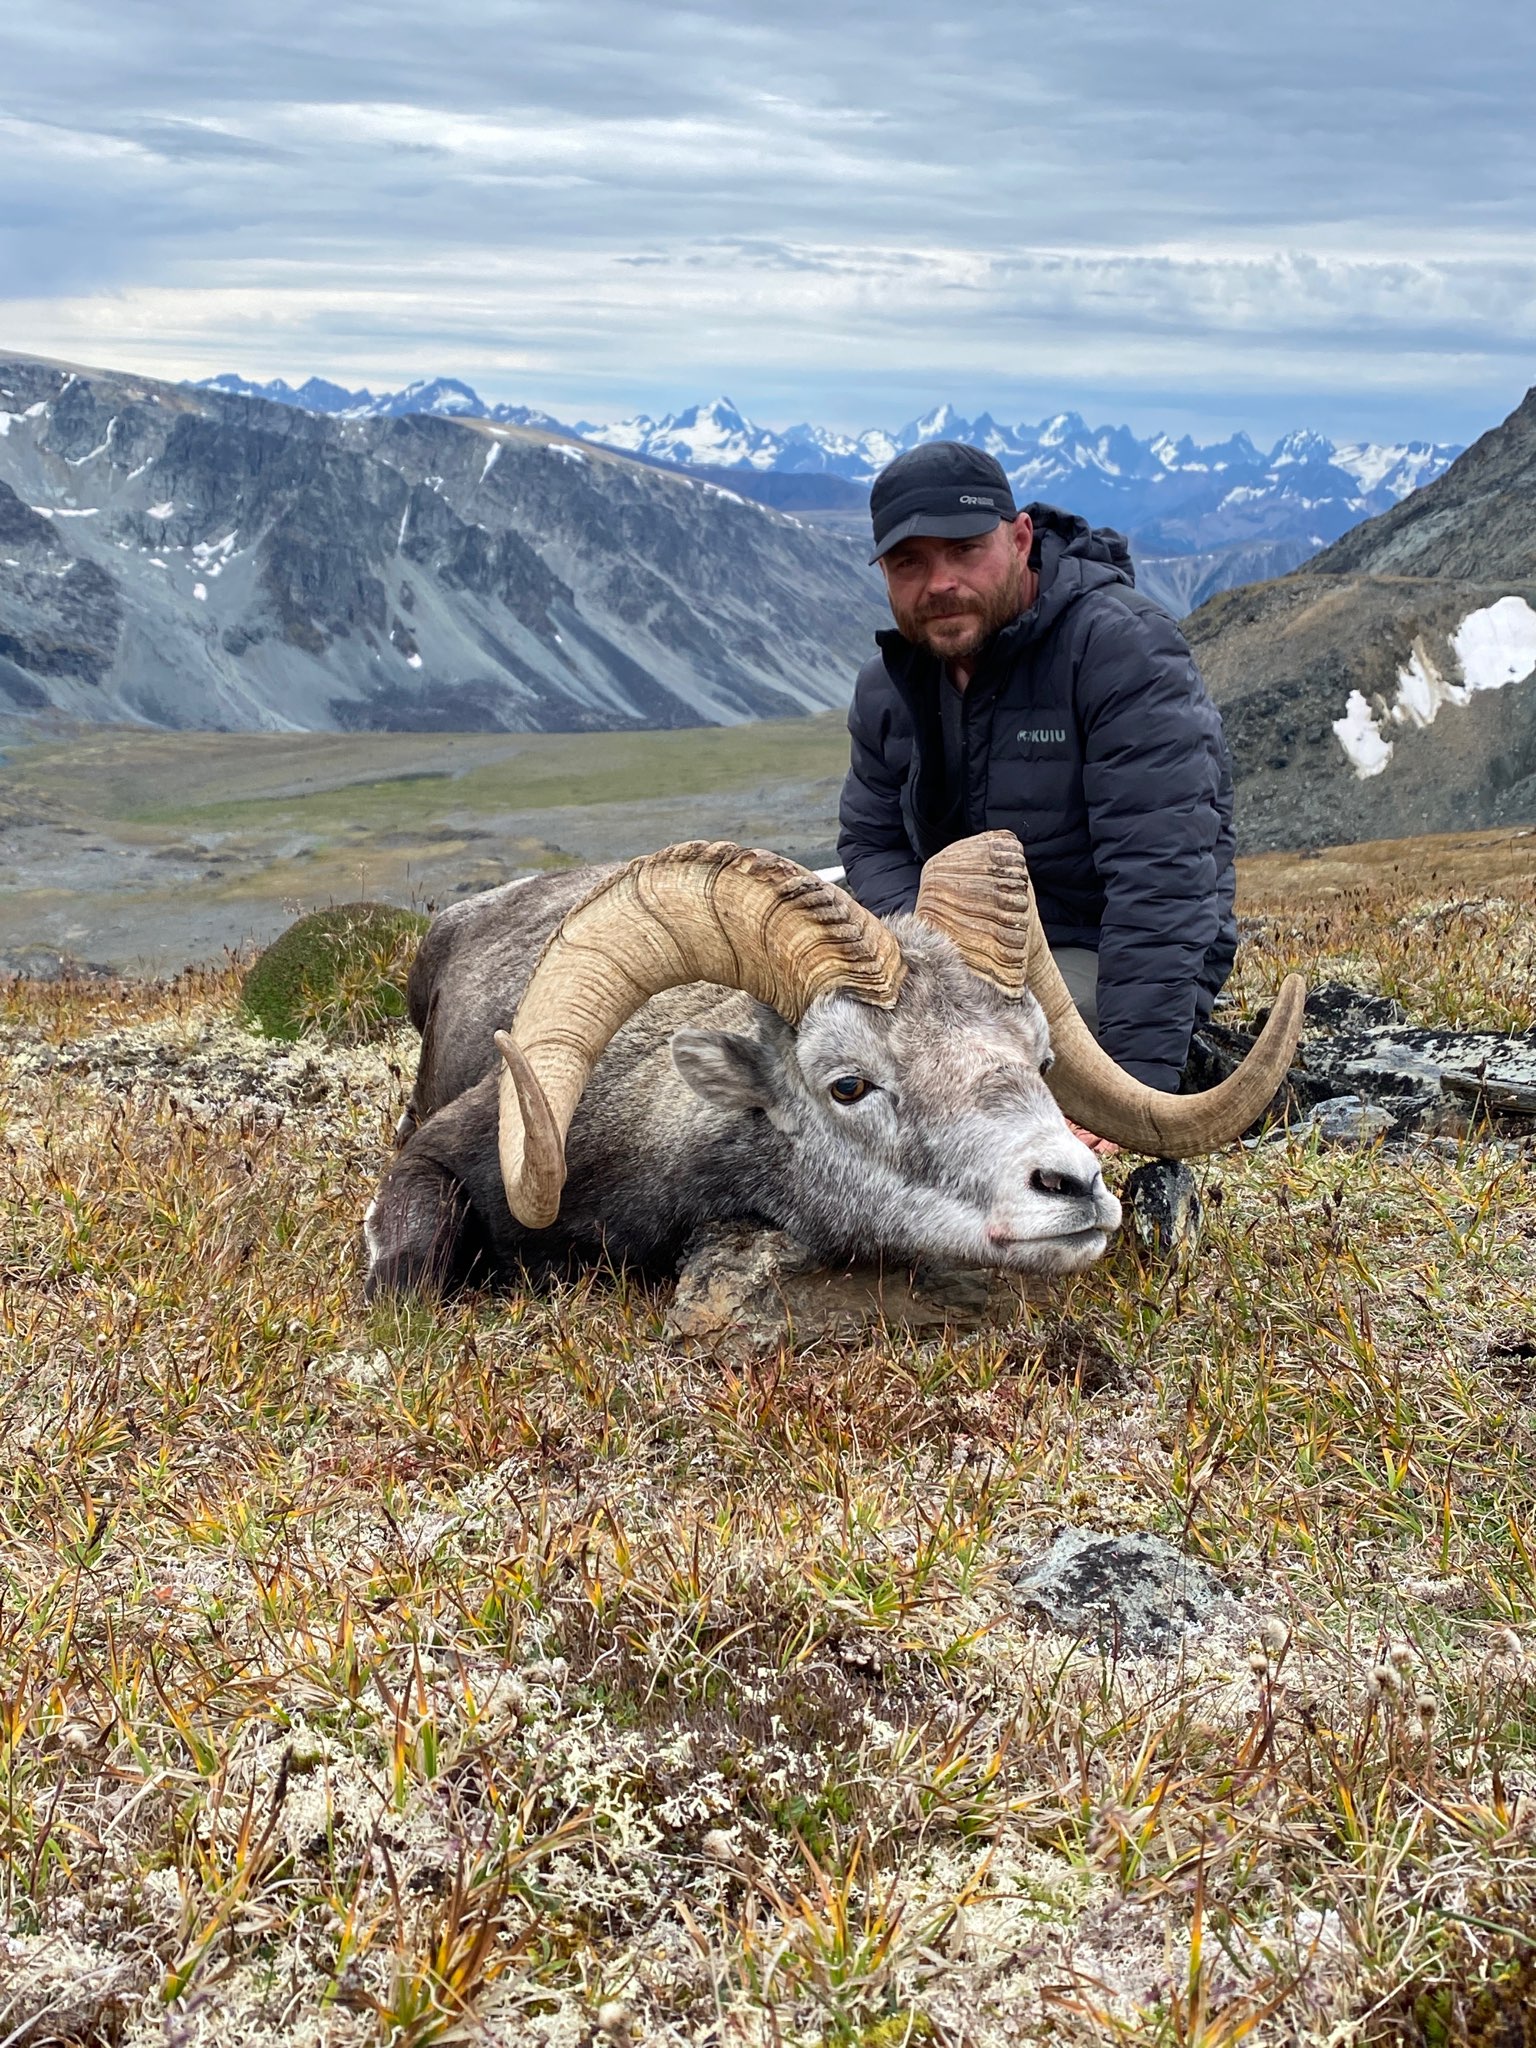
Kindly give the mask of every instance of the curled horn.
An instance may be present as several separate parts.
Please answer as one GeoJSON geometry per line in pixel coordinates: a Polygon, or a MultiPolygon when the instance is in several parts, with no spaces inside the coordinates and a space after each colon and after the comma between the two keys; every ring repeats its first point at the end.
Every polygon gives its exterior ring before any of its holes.
{"type": "Polygon", "coordinates": [[[897,941],[889,929],[845,894],[781,855],[695,840],[638,859],[604,880],[564,918],[545,945],[509,1031],[495,1036],[504,1066],[499,1080],[498,1141],[503,1182],[513,1215],[528,1228],[546,1228],[556,1220],[565,1177],[565,1140],[590,1074],[615,1033],[652,996],[673,986],[706,981],[744,990],[796,1025],[815,999],[838,990],[883,1009],[893,1006],[906,971],[897,941]]]}
{"type": "Polygon", "coordinates": [[[1289,1066],[1301,1033],[1305,983],[1296,973],[1285,977],[1264,1030],[1238,1069],[1217,1087],[1197,1095],[1179,1096],[1152,1089],[1125,1072],[1102,1050],[1083,1021],[1053,959],[1034,902],[1023,850],[1014,834],[997,830],[957,842],[929,861],[923,869],[915,914],[950,938],[970,967],[1012,998],[1032,991],[1045,1013],[1056,1058],[1047,1082],[1068,1117],[1105,1139],[1157,1157],[1190,1157],[1220,1149],[1248,1128],[1271,1102],[1289,1066]]]}

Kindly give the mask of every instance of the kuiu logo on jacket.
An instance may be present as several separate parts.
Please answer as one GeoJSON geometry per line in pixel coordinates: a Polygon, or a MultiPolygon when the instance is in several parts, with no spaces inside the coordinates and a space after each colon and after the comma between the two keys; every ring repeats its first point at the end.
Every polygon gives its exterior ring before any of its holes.
{"type": "Polygon", "coordinates": [[[1017,737],[1021,744],[1031,745],[1064,744],[1068,736],[1065,728],[1047,727],[1021,729],[1017,737]]]}

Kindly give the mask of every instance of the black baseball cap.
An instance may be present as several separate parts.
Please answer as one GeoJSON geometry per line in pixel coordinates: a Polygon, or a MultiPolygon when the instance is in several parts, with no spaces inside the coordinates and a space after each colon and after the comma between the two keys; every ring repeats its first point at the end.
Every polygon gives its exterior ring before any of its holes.
{"type": "Polygon", "coordinates": [[[874,546],[873,563],[901,542],[915,535],[956,539],[979,535],[1018,516],[1008,479],[998,462],[986,452],[964,443],[943,440],[926,442],[897,456],[875,477],[870,501],[874,546]]]}

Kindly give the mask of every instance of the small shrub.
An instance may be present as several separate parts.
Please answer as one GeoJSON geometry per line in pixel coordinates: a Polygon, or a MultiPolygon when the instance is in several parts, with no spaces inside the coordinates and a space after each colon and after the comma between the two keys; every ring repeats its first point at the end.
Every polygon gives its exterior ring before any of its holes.
{"type": "Polygon", "coordinates": [[[313,1031],[336,1043],[361,1043],[377,1037],[406,1014],[405,987],[408,970],[428,921],[425,915],[388,904],[362,902],[326,908],[298,920],[265,949],[246,974],[240,994],[240,1018],[250,1028],[271,1037],[293,1040],[313,1031]]]}

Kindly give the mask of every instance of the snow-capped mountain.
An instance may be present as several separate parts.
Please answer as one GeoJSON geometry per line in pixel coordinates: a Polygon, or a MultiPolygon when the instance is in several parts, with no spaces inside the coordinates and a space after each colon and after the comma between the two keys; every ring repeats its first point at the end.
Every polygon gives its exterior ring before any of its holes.
{"type": "Polygon", "coordinates": [[[1242,431],[1211,445],[1163,433],[1141,438],[1124,425],[1092,425],[1068,409],[1035,423],[1006,424],[986,412],[968,419],[946,402],[894,431],[874,427],[853,435],[804,421],[781,431],[761,426],[725,396],[656,418],[642,413],[612,424],[583,420],[568,426],[530,408],[488,404],[458,379],[423,380],[394,393],[353,392],[318,378],[294,389],[279,381],[261,386],[227,376],[208,380],[211,387],[356,419],[422,413],[492,420],[562,432],[647,462],[691,470],[785,510],[858,524],[868,483],[896,453],[940,437],[969,441],[992,452],[1007,473],[1018,501],[1046,500],[1128,533],[1146,586],[1178,609],[1238,580],[1281,573],[1441,474],[1461,449],[1435,442],[1337,444],[1313,430],[1295,429],[1264,450],[1242,431]]]}
{"type": "Polygon", "coordinates": [[[396,392],[376,395],[366,389],[354,391],[317,376],[294,388],[280,378],[262,384],[228,373],[197,382],[196,388],[261,399],[340,418],[372,418],[422,415],[481,419],[560,432],[570,431],[550,416],[532,408],[506,404],[489,405],[464,382],[451,378],[419,379],[396,392]]]}
{"type": "MultiPolygon", "coordinates": [[[[1333,467],[1350,469],[1363,489],[1401,489],[1401,502],[1311,557],[1296,575],[1218,594],[1189,617],[1184,629],[1222,716],[1237,778],[1240,849],[1315,846],[1379,837],[1524,824],[1536,818],[1536,615],[1529,602],[1536,555],[1536,394],[1534,389],[1513,413],[1422,489],[1407,490],[1428,452],[1421,447],[1329,450],[1333,467]]],[[[1308,474],[1318,467],[1319,451],[1299,450],[1297,468],[1308,474]]]]}
{"type": "Polygon", "coordinates": [[[649,459],[681,465],[796,474],[830,474],[864,485],[897,453],[936,438],[962,439],[984,448],[1002,464],[1020,501],[1045,498],[1130,533],[1143,552],[1181,554],[1261,541],[1302,541],[1319,548],[1442,472],[1460,451],[1449,443],[1351,444],[1340,447],[1314,430],[1295,430],[1264,451],[1242,432],[1209,446],[1163,434],[1140,438],[1125,426],[1090,426],[1076,411],[1062,411],[1036,424],[1009,425],[986,413],[969,420],[946,403],[894,432],[878,429],[851,436],[803,423],[779,433],[755,424],[726,398],[657,419],[642,414],[612,425],[581,421],[571,430],[588,440],[649,459]]]}

